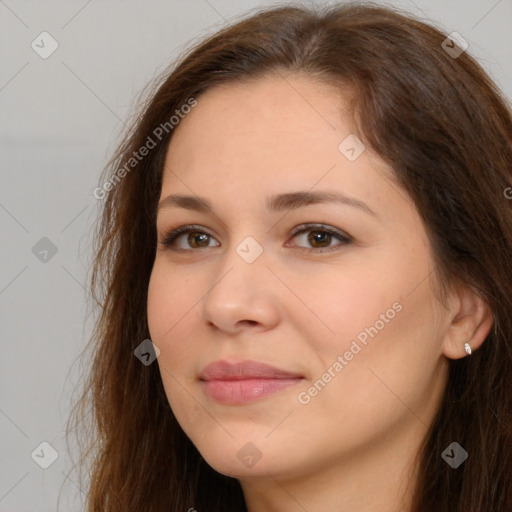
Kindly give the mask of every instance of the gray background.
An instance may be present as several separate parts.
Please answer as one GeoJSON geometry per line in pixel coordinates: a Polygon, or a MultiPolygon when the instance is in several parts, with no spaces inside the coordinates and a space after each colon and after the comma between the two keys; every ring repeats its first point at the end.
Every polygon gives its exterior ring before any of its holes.
{"type": "MultiPolygon", "coordinates": [[[[0,512],[56,511],[60,491],[59,510],[82,511],[83,498],[72,472],[67,481],[65,475],[71,467],[64,432],[80,369],[77,358],[90,333],[93,320],[85,287],[92,258],[90,247],[91,232],[100,204],[91,194],[133,106],[137,92],[197,38],[205,36],[248,9],[277,2],[249,0],[125,1],[112,0],[50,1],[0,0],[0,106],[2,119],[0,136],[1,164],[0,222],[2,231],[0,289],[1,325],[0,387],[0,512]],[[55,463],[43,470],[30,456],[43,440],[51,444],[59,454],[55,463]],[[44,60],[30,46],[43,30],[49,32],[59,45],[53,54],[44,60]],[[39,240],[46,236],[58,250],[55,254],[42,252],[48,242],[39,240]]],[[[468,41],[470,50],[510,99],[512,95],[512,69],[509,53],[512,46],[512,0],[402,1],[380,2],[401,7],[433,21],[448,32],[457,31],[468,41]]],[[[43,447],[38,460],[49,460],[49,450],[43,447]]]]}

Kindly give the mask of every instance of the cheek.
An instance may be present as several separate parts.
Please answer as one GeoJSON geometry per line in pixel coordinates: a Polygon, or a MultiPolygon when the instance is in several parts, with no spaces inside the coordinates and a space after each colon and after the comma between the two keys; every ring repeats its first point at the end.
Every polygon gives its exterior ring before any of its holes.
{"type": "MultiPolygon", "coordinates": [[[[320,350],[338,354],[349,349],[351,340],[371,326],[384,314],[390,309],[397,298],[385,283],[380,282],[376,275],[369,273],[367,268],[365,272],[353,271],[337,275],[330,269],[323,278],[316,281],[327,283],[322,289],[315,292],[307,291],[314,289],[313,282],[309,283],[308,288],[304,289],[303,296],[307,297],[310,308],[329,330],[323,329],[330,341],[324,341],[324,347],[320,350]]],[[[391,310],[388,316],[394,316],[395,311],[391,310]]],[[[311,331],[311,327],[307,328],[311,331]]]]}
{"type": "MultiPolygon", "coordinates": [[[[198,290],[197,294],[188,284],[188,279],[183,278],[178,272],[172,272],[155,263],[148,287],[147,313],[149,330],[152,342],[161,350],[158,359],[158,364],[170,374],[174,374],[180,371],[183,375],[184,369],[191,369],[191,361],[197,353],[197,349],[194,345],[193,329],[191,327],[191,321],[196,317],[197,313],[194,306],[202,296],[198,290]]],[[[162,371],[164,382],[169,378],[162,371]]]]}
{"type": "MultiPolygon", "coordinates": [[[[436,356],[429,339],[431,317],[425,305],[404,300],[403,309],[387,317],[388,322],[377,323],[380,313],[386,314],[387,300],[380,305],[365,305],[366,317],[355,322],[350,319],[345,328],[341,319],[338,323],[340,330],[336,343],[323,346],[322,363],[318,371],[303,390],[296,419],[301,418],[307,427],[302,434],[309,435],[305,430],[323,432],[322,437],[310,441],[318,444],[318,451],[325,450],[325,439],[330,439],[334,446],[353,446],[376,439],[385,432],[395,429],[399,423],[408,422],[412,428],[422,428],[421,418],[428,418],[426,411],[436,399],[437,390],[432,384],[435,380],[436,356]],[[357,334],[364,334],[365,344],[360,341],[357,334]]],[[[356,313],[356,305],[352,303],[350,308],[346,309],[347,314],[356,313]]]]}
{"type": "Polygon", "coordinates": [[[194,361],[197,356],[198,348],[193,341],[197,338],[191,325],[191,321],[197,314],[193,307],[202,295],[193,292],[187,285],[188,279],[184,278],[177,272],[171,272],[155,261],[148,288],[148,300],[147,305],[148,325],[152,342],[161,350],[157,362],[159,367],[164,388],[170,407],[175,413],[182,427],[193,423],[201,414],[201,410],[191,398],[191,393],[195,384],[194,361]]]}
{"type": "MultiPolygon", "coordinates": [[[[319,407],[328,407],[329,403],[344,402],[344,411],[352,409],[354,413],[366,404],[384,408],[398,400],[386,385],[414,401],[419,397],[410,390],[421,391],[434,367],[438,356],[433,326],[434,321],[429,283],[427,279],[429,266],[425,254],[419,255],[412,264],[407,252],[397,251],[393,254],[386,254],[347,273],[341,271],[338,279],[333,279],[332,268],[329,277],[318,281],[327,283],[322,293],[309,293],[310,305],[332,332],[328,337],[316,338],[314,352],[319,358],[313,381],[319,378],[328,382],[324,387],[320,381],[318,397],[314,399],[319,407]]],[[[307,332],[311,343],[313,330],[310,325],[307,332]]]]}
{"type": "Polygon", "coordinates": [[[156,343],[156,340],[161,338],[168,320],[167,319],[170,315],[164,313],[173,311],[174,307],[174,301],[169,298],[169,288],[165,283],[161,272],[155,263],[150,279],[148,288],[147,309],[148,325],[152,341],[156,343]]]}
{"type": "Polygon", "coordinates": [[[399,294],[400,286],[394,294],[388,290],[386,298],[376,299],[376,293],[370,301],[361,296],[359,303],[364,312],[358,314],[356,304],[347,305],[347,313],[352,316],[343,335],[338,352],[347,362],[340,373],[342,377],[334,384],[332,392],[337,385],[339,394],[350,391],[349,396],[344,397],[346,407],[354,409],[364,416],[363,409],[369,414],[368,405],[384,418],[400,413],[405,404],[413,408],[419,406],[437,365],[440,353],[438,341],[435,336],[433,326],[435,319],[431,304],[429,286],[426,282],[412,294],[399,294]]]}
{"type": "Polygon", "coordinates": [[[156,339],[169,336],[174,332],[175,328],[192,308],[194,304],[199,299],[193,300],[196,296],[200,298],[199,292],[195,294],[193,289],[188,285],[189,281],[177,272],[170,269],[166,269],[165,265],[156,260],[150,279],[148,289],[147,311],[149,328],[152,336],[156,339]]]}

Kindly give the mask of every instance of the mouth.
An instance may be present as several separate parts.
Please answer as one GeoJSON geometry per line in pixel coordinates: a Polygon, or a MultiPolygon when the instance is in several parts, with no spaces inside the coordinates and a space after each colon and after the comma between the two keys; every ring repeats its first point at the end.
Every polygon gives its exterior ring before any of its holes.
{"type": "Polygon", "coordinates": [[[230,363],[226,361],[217,361],[207,366],[200,374],[199,378],[207,396],[217,402],[223,404],[243,404],[261,399],[295,385],[304,380],[301,375],[274,367],[266,364],[253,361],[243,361],[239,363],[230,363]]]}

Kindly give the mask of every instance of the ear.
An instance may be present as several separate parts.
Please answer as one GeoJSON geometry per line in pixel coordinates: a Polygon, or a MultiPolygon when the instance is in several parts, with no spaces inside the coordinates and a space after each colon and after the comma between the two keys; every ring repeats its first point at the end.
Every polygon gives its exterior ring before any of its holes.
{"type": "Polygon", "coordinates": [[[445,356],[451,359],[459,359],[467,355],[463,344],[468,343],[473,351],[477,350],[484,342],[494,322],[494,318],[491,310],[489,306],[473,288],[465,284],[458,286],[452,293],[450,303],[450,315],[452,315],[452,319],[443,338],[442,351],[445,356]]]}

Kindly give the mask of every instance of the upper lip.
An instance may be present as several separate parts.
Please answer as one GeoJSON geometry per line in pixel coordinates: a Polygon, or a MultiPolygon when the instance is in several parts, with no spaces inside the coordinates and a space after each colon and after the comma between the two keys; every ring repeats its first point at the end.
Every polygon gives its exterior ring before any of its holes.
{"type": "Polygon", "coordinates": [[[264,363],[248,360],[235,363],[231,363],[223,360],[219,360],[209,364],[203,369],[199,376],[200,380],[232,380],[259,379],[301,378],[302,376],[296,373],[289,372],[264,363]]]}

